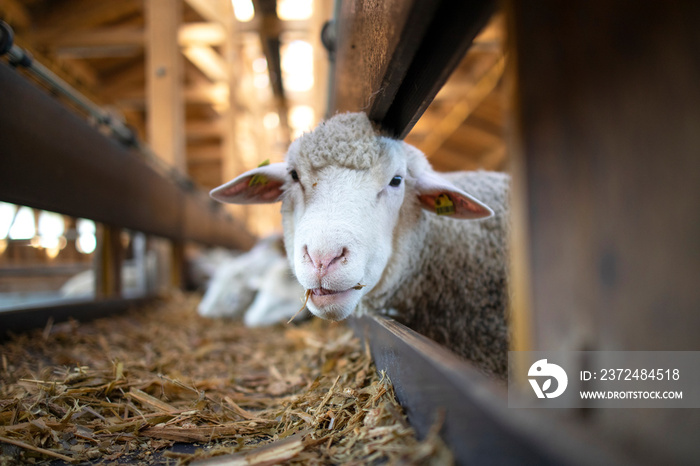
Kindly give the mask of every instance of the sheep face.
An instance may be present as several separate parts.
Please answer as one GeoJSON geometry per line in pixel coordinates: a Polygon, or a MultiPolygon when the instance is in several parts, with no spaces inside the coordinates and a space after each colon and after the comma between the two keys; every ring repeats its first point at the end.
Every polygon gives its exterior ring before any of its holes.
{"type": "Polygon", "coordinates": [[[433,172],[422,153],[405,143],[376,135],[364,114],[343,114],[335,117],[294,142],[289,149],[286,162],[257,168],[212,191],[212,197],[220,201],[246,204],[281,201],[285,242],[288,258],[298,280],[310,294],[307,306],[317,316],[331,320],[341,320],[349,316],[357,307],[363,296],[371,292],[380,281],[392,259],[394,247],[400,236],[421,220],[421,207],[434,214],[447,207],[445,213],[454,218],[482,218],[491,215],[490,209],[433,172]]]}
{"type": "Polygon", "coordinates": [[[289,179],[285,185],[282,210],[288,256],[298,279],[304,288],[311,291],[308,307],[315,315],[331,320],[342,320],[352,313],[365,293],[370,291],[379,280],[391,255],[393,233],[405,195],[406,163],[401,158],[383,157],[380,163],[366,169],[360,169],[331,165],[315,168],[305,160],[302,153],[292,153],[288,158],[289,179]]]}

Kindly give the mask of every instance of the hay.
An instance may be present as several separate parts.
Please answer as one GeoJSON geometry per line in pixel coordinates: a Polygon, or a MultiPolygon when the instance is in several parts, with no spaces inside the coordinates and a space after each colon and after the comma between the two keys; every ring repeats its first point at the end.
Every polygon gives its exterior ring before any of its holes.
{"type": "Polygon", "coordinates": [[[56,460],[93,463],[190,464],[446,464],[452,459],[435,431],[419,442],[396,401],[389,380],[377,374],[366,349],[345,326],[314,320],[303,325],[248,329],[236,323],[204,319],[196,315],[197,296],[182,296],[125,315],[82,324],[74,322],[47,327],[30,335],[20,335],[0,346],[0,465],[21,464],[56,460]],[[168,448],[180,442],[202,446],[192,453],[176,453],[168,448]]]}

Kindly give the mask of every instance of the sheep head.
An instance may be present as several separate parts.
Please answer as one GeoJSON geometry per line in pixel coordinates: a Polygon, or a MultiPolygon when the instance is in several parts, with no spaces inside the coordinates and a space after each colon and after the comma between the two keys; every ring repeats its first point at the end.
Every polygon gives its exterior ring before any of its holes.
{"type": "Polygon", "coordinates": [[[244,204],[282,202],[282,215],[286,250],[292,269],[302,286],[311,293],[307,306],[317,316],[331,320],[342,320],[352,313],[364,295],[369,294],[380,281],[392,259],[397,237],[420,221],[422,210],[456,219],[478,219],[493,215],[489,208],[433,171],[422,153],[406,143],[377,135],[365,114],[359,113],[338,114],[291,144],[284,162],[256,168],[213,190],[211,196],[222,202],[244,204]]]}

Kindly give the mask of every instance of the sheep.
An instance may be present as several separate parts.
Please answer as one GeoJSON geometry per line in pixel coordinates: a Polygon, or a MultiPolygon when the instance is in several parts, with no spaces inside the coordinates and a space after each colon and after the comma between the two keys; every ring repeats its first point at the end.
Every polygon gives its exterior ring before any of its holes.
{"type": "MultiPolygon", "coordinates": [[[[285,257],[279,257],[264,274],[258,277],[254,284],[258,291],[255,298],[245,313],[243,321],[247,327],[258,327],[271,325],[281,322],[286,322],[296,315],[302,305],[299,298],[304,294],[304,290],[292,273],[285,257]]],[[[304,319],[304,315],[295,316],[296,322],[304,319]]]]}
{"type": "MultiPolygon", "coordinates": [[[[220,262],[216,267],[202,300],[198,306],[198,313],[205,317],[223,317],[235,319],[242,317],[245,325],[249,327],[259,327],[287,321],[296,314],[301,305],[299,298],[305,291],[294,277],[289,267],[284,250],[281,235],[273,234],[259,241],[250,251],[234,257],[222,257],[220,262]]],[[[302,321],[303,315],[296,318],[302,321]]],[[[223,254],[217,253],[217,257],[223,254]]]]}
{"type": "Polygon", "coordinates": [[[241,318],[256,297],[257,285],[250,280],[264,273],[275,261],[279,257],[284,257],[280,235],[272,235],[259,241],[250,251],[237,257],[223,261],[214,272],[203,297],[198,306],[198,313],[205,317],[218,317],[241,318]]]}
{"type": "Polygon", "coordinates": [[[476,363],[484,372],[502,377],[506,374],[508,345],[507,314],[508,297],[507,256],[509,176],[505,174],[484,171],[440,174],[434,171],[423,153],[407,143],[381,135],[362,112],[335,115],[291,143],[284,162],[260,166],[211,191],[211,196],[221,202],[248,204],[282,202],[281,211],[287,257],[297,279],[310,294],[308,309],[317,316],[336,322],[354,314],[392,312],[399,321],[476,363]]]}

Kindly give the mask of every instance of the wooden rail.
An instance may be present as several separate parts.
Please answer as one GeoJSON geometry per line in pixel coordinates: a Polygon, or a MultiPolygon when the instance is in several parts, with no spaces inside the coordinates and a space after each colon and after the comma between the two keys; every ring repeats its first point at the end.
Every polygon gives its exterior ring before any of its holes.
{"type": "Polygon", "coordinates": [[[119,234],[124,228],[172,240],[173,284],[178,287],[182,281],[183,245],[185,241],[247,250],[254,243],[254,238],[243,225],[232,218],[204,192],[200,192],[180,175],[170,173],[149,156],[105,135],[60,102],[6,64],[0,63],[0,191],[0,200],[77,217],[87,218],[103,223],[100,252],[96,275],[98,301],[65,303],[9,312],[0,312],[0,339],[8,333],[46,325],[49,318],[56,322],[69,318],[91,318],[120,311],[142,301],[121,299],[121,260],[119,234]]]}
{"type": "Polygon", "coordinates": [[[422,438],[438,421],[443,423],[439,434],[453,452],[457,464],[540,465],[610,465],[622,463],[608,447],[572,422],[551,421],[531,411],[508,408],[505,383],[485,377],[471,364],[440,345],[393,320],[374,315],[351,319],[351,325],[358,336],[367,340],[377,369],[386,372],[392,383],[399,401],[406,411],[410,423],[422,438]]]}
{"type": "Polygon", "coordinates": [[[252,245],[253,238],[242,225],[228,216],[223,209],[204,193],[178,182],[152,164],[140,153],[104,136],[100,132],[9,66],[0,63],[0,200],[79,217],[89,218],[106,224],[148,233],[176,240],[190,240],[207,244],[246,249],[252,245]]]}

